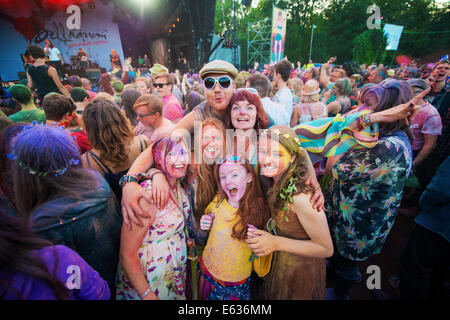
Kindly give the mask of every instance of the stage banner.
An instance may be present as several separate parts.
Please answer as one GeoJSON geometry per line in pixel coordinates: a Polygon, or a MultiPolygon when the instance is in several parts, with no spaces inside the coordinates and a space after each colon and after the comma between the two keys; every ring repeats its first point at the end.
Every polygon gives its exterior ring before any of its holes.
{"type": "Polygon", "coordinates": [[[73,68],[79,68],[79,62],[76,57],[80,47],[87,55],[88,59],[109,71],[111,70],[110,55],[113,49],[119,54],[122,65],[124,58],[118,26],[113,20],[114,5],[112,2],[106,3],[99,1],[82,2],[73,1],[78,8],[71,10],[74,6],[59,6],[49,19],[45,19],[44,15],[49,13],[30,2],[28,6],[7,7],[4,3],[0,6],[0,38],[5,45],[0,52],[0,75],[4,81],[11,81],[18,80],[18,72],[25,72],[21,56],[25,51],[29,43],[35,44],[44,48],[46,39],[50,40],[60,51],[65,64],[71,64],[73,68]]]}
{"type": "Polygon", "coordinates": [[[284,56],[285,37],[286,31],[286,26],[287,14],[286,10],[283,10],[273,6],[272,26],[271,49],[271,63],[276,63],[282,60],[284,56]]]}
{"type": "Polygon", "coordinates": [[[401,36],[404,27],[402,26],[389,24],[385,24],[383,30],[387,38],[387,41],[386,50],[397,50],[401,36]]]}

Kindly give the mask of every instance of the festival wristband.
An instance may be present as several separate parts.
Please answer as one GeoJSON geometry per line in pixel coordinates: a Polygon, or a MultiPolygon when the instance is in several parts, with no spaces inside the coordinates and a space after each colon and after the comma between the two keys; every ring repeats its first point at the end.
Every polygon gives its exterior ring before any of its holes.
{"type": "Polygon", "coordinates": [[[127,175],[122,176],[120,180],[119,181],[119,185],[122,189],[126,183],[130,182],[134,182],[139,183],[144,177],[144,179],[148,176],[144,173],[139,173],[135,174],[127,175]]]}
{"type": "Polygon", "coordinates": [[[140,298],[143,299],[152,291],[150,287],[141,295],[140,294],[140,298]]]}

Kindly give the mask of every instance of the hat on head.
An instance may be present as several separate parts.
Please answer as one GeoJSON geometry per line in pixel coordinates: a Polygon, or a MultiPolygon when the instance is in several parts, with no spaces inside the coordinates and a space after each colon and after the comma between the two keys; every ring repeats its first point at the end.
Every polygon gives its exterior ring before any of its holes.
{"type": "Polygon", "coordinates": [[[320,92],[319,83],[315,80],[308,80],[304,85],[301,91],[301,94],[306,96],[318,94],[320,92]]]}
{"type": "Polygon", "coordinates": [[[163,73],[169,73],[169,69],[164,66],[160,64],[156,63],[156,65],[155,63],[151,69],[150,67],[150,70],[152,78],[153,78],[157,75],[163,73]]]}
{"type": "Polygon", "coordinates": [[[415,78],[407,80],[407,82],[412,86],[410,87],[415,87],[419,88],[423,90],[425,90],[429,87],[428,86],[425,81],[426,80],[415,78]]]}
{"type": "Polygon", "coordinates": [[[387,72],[387,75],[390,77],[394,77],[395,75],[395,71],[393,69],[389,69],[387,72]]]}
{"type": "Polygon", "coordinates": [[[238,71],[231,63],[221,60],[214,60],[204,65],[202,69],[200,71],[200,76],[202,80],[208,75],[211,74],[228,74],[233,78],[237,77],[238,71]]]}

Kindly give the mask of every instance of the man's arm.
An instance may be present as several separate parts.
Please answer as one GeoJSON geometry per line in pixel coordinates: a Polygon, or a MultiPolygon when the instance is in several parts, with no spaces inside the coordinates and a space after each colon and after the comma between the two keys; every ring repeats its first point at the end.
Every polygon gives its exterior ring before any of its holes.
{"type": "Polygon", "coordinates": [[[194,122],[197,121],[203,121],[200,111],[195,108],[194,109],[179,121],[174,128],[174,132],[176,130],[183,129],[193,133],[194,130],[194,122]]]}
{"type": "Polygon", "coordinates": [[[423,162],[435,148],[437,139],[439,137],[436,135],[424,135],[424,144],[418,155],[416,157],[413,162],[414,166],[417,166],[423,162]]]}

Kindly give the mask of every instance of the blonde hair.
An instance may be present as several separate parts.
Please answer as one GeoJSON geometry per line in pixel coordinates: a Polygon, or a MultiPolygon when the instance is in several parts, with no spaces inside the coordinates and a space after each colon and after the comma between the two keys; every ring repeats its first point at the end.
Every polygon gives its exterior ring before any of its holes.
{"type": "Polygon", "coordinates": [[[311,95],[302,95],[301,98],[301,102],[304,103],[314,103],[320,101],[320,96],[318,92],[317,94],[311,95]]]}
{"type": "Polygon", "coordinates": [[[294,95],[298,96],[299,97],[301,96],[301,92],[303,85],[303,81],[299,78],[292,78],[288,80],[288,86],[291,85],[292,85],[292,87],[294,95]]]}
{"type": "Polygon", "coordinates": [[[166,78],[166,83],[174,85],[172,84],[174,84],[174,80],[172,76],[168,73],[164,72],[165,73],[160,73],[154,76],[153,80],[156,80],[160,78],[166,78]]]}
{"type": "Polygon", "coordinates": [[[153,86],[151,80],[147,77],[140,77],[136,79],[135,82],[139,81],[143,81],[146,85],[149,90],[150,88],[150,92],[154,91],[153,90],[153,86]]]}

